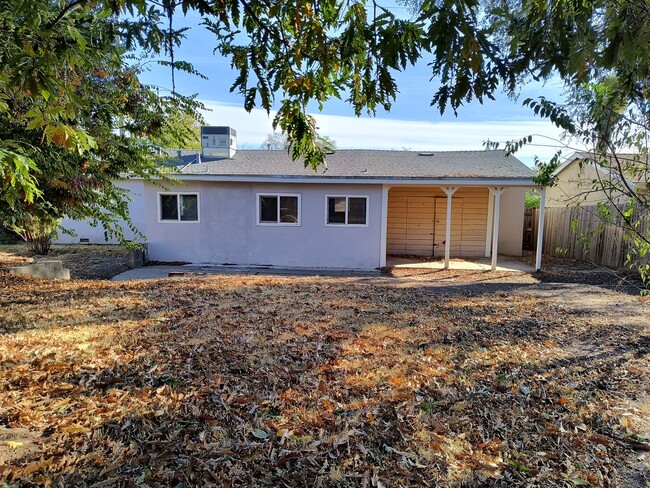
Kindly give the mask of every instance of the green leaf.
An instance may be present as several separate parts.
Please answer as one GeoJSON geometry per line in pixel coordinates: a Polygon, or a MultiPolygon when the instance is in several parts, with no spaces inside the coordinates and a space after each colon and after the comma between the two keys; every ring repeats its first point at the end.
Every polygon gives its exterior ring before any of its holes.
{"type": "Polygon", "coordinates": [[[267,439],[268,437],[268,433],[263,430],[259,429],[253,429],[251,433],[252,433],[253,436],[259,439],[267,439]]]}
{"type": "Polygon", "coordinates": [[[517,461],[512,460],[507,463],[508,465],[509,466],[517,471],[525,473],[531,472],[533,470],[532,469],[517,461]]]}
{"type": "Polygon", "coordinates": [[[588,481],[581,478],[571,478],[569,481],[575,486],[589,486],[591,485],[588,481]]]}

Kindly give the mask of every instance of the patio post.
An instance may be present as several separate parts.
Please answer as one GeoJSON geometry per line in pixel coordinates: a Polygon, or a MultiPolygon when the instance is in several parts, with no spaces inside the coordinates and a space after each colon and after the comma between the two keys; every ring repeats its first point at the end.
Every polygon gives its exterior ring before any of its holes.
{"type": "Polygon", "coordinates": [[[545,206],[546,188],[542,187],[540,191],[541,196],[540,199],[540,205],[538,223],[537,239],[536,256],[536,260],[535,269],[537,272],[541,271],[542,256],[543,248],[543,236],[544,228],[545,210],[545,206]]]}
{"type": "Polygon", "coordinates": [[[445,256],[444,269],[449,269],[450,253],[451,224],[452,204],[452,195],[457,191],[458,187],[443,187],[442,189],[447,196],[446,223],[445,246],[445,256]]]}
{"type": "Polygon", "coordinates": [[[380,260],[379,267],[382,268],[386,266],[387,242],[387,223],[388,205],[389,193],[390,185],[382,185],[382,211],[381,218],[380,241],[380,260]]]}
{"type": "Polygon", "coordinates": [[[494,205],[494,196],[492,192],[488,191],[488,211],[486,227],[485,255],[486,258],[491,258],[492,233],[493,229],[494,205]]]}
{"type": "Polygon", "coordinates": [[[500,207],[500,200],[501,196],[506,189],[503,187],[490,187],[489,190],[494,196],[494,212],[493,223],[492,242],[491,269],[496,271],[497,263],[499,229],[500,207]]]}

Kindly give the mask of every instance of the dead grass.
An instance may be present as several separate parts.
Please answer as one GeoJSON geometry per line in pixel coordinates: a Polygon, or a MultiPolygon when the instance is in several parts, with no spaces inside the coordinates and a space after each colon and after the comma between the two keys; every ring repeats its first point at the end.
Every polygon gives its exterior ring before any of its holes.
{"type": "Polygon", "coordinates": [[[605,320],[526,293],[435,288],[413,283],[406,287],[392,280],[220,276],[144,282],[54,281],[0,274],[0,425],[35,444],[0,465],[0,483],[63,486],[459,486],[567,486],[581,484],[616,486],[616,471],[643,426],[636,400],[649,395],[650,337],[647,301],[638,300],[639,319],[618,327],[605,320]]]}

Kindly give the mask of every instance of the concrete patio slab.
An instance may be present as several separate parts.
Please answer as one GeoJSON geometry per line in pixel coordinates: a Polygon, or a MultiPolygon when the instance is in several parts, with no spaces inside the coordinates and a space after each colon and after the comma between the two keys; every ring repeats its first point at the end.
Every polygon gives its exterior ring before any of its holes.
{"type": "MultiPolygon", "coordinates": [[[[171,277],[175,278],[192,277],[204,275],[224,275],[229,274],[248,275],[283,276],[321,276],[346,278],[347,277],[376,277],[383,276],[379,270],[365,270],[322,268],[288,268],[268,266],[248,266],[201,264],[191,264],[187,265],[166,265],[146,266],[129,270],[113,277],[111,281],[120,281],[158,279],[171,277]]],[[[388,257],[387,262],[387,267],[406,269],[427,269],[440,270],[444,268],[444,260],[426,261],[395,257],[388,257]]],[[[450,263],[450,270],[491,271],[491,262],[489,258],[471,260],[453,259],[450,263]]],[[[533,268],[515,260],[500,256],[498,263],[497,271],[506,271],[527,273],[534,272],[533,268]]]]}
{"type": "MultiPolygon", "coordinates": [[[[392,256],[387,258],[387,267],[412,269],[444,269],[444,259],[439,259],[428,261],[423,261],[418,259],[395,257],[392,256]]],[[[463,259],[454,259],[450,260],[450,269],[455,270],[491,271],[491,258],[479,258],[475,260],[463,259]]],[[[506,257],[499,256],[497,263],[497,271],[521,272],[524,273],[534,272],[534,268],[519,261],[506,257]]]]}

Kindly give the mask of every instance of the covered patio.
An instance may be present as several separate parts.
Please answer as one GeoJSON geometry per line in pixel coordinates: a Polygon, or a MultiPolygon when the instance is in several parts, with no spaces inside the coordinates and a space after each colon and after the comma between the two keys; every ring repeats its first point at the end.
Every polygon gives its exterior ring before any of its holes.
{"type": "Polygon", "coordinates": [[[382,251],[385,267],[405,267],[439,269],[458,269],[520,271],[539,271],[541,267],[541,242],[543,238],[545,189],[534,185],[529,181],[495,181],[498,185],[488,185],[485,178],[469,178],[440,184],[383,185],[382,251]],[[523,214],[525,203],[525,193],[528,188],[535,188],[541,194],[541,209],[538,223],[536,260],[534,269],[519,262],[499,255],[500,250],[506,254],[520,255],[523,236],[523,214]]]}

